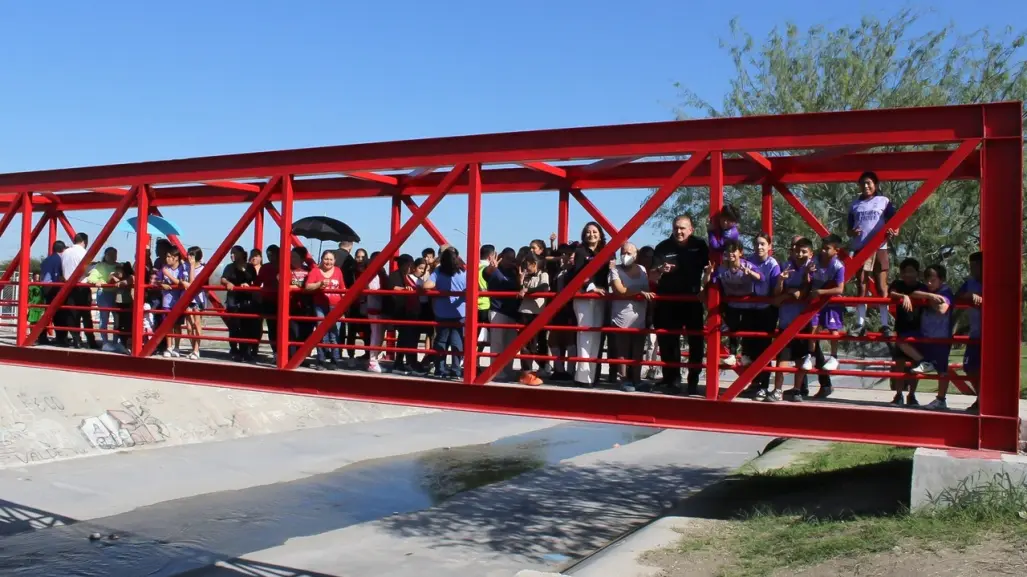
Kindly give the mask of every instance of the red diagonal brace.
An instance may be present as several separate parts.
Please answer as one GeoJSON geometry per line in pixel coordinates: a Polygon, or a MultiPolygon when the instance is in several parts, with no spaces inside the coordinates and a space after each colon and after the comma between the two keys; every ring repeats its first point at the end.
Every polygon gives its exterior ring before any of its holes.
{"type": "MultiPolygon", "coordinates": [[[[438,229],[430,219],[426,217],[423,221],[422,226],[439,246],[443,246],[449,244],[444,235],[438,229]]],[[[413,214],[419,209],[419,205],[410,197],[405,196],[401,198],[403,202],[413,214]]]]}
{"type": "MultiPolygon", "coordinates": [[[[206,266],[185,290],[176,304],[166,315],[150,339],[144,346],[140,356],[146,357],[152,355],[159,343],[163,340],[173,327],[176,321],[183,313],[199,292],[202,286],[206,284],[215,270],[215,266],[206,266]]],[[[275,177],[270,180],[250,204],[244,214],[210,257],[209,262],[214,263],[221,263],[228,255],[231,249],[273,192],[280,185],[281,177],[275,177]]]]}
{"type": "Polygon", "coordinates": [[[34,343],[47,328],[57,311],[64,303],[87,267],[93,260],[127,211],[137,200],[137,194],[146,194],[136,185],[129,194],[124,195],[110,218],[96,237],[92,241],[81,261],[71,275],[62,286],[52,301],[44,311],[43,315],[33,326],[28,337],[25,342],[34,343]]]}
{"type": "MultiPolygon", "coordinates": [[[[852,265],[864,263],[884,242],[887,230],[900,228],[908,219],[976,148],[980,144],[980,139],[965,140],[948,158],[934,174],[924,181],[918,190],[905,202],[879,231],[867,241],[863,248],[855,255],[845,261],[845,282],[851,280],[860,268],[852,265]]],[[[828,303],[829,299],[821,298],[807,306],[805,310],[773,340],[769,347],[743,371],[721,397],[722,401],[729,401],[736,397],[779,353],[793,338],[805,328],[822,307],[828,303]]]]}
{"type": "Polygon", "coordinates": [[[830,230],[820,222],[818,218],[789,190],[787,186],[778,182],[774,182],[773,187],[780,192],[786,201],[814,231],[818,235],[822,238],[831,234],[830,230]]]}
{"type": "Polygon", "coordinates": [[[491,359],[488,367],[478,377],[475,382],[479,384],[488,383],[502,367],[511,362],[524,345],[533,338],[543,326],[577,294],[577,289],[584,285],[586,279],[592,276],[603,266],[607,266],[611,257],[679,187],[707,158],[709,151],[701,150],[694,153],[674,174],[669,180],[654,193],[631,219],[607,243],[577,275],[567,283],[566,288],[554,297],[534,320],[521,330],[518,335],[498,356],[491,359]]]}
{"type": "MultiPolygon", "coordinates": [[[[371,280],[387,263],[396,251],[439,203],[452,188],[467,169],[467,164],[458,164],[447,174],[439,185],[425,200],[420,207],[390,240],[389,242],[369,264],[366,269],[345,292],[342,298],[321,321],[313,332],[299,347],[284,368],[293,369],[299,366],[316,344],[320,342],[331,326],[336,323],[356,300],[371,280]]],[[[283,354],[285,350],[278,353],[283,354]]]]}
{"type": "MultiPolygon", "coordinates": [[[[745,152],[744,157],[763,168],[767,173],[762,181],[771,184],[778,190],[789,204],[810,227],[814,229],[815,233],[822,238],[831,234],[828,228],[822,224],[819,220],[780,180],[784,173],[780,170],[774,170],[772,162],[761,154],[754,152],[745,152]]],[[[832,156],[844,155],[857,147],[840,147],[836,149],[830,149],[802,157],[804,159],[808,159],[809,164],[823,161],[832,156]]],[[[805,162],[799,166],[805,166],[805,162]]]]}
{"type": "Polygon", "coordinates": [[[56,213],[56,216],[62,227],[65,231],[69,238],[69,239],[73,240],[76,235],[76,231],[73,226],[64,214],[62,210],[56,213]]]}
{"type": "MultiPolygon", "coordinates": [[[[28,247],[37,240],[43,229],[52,219],[47,211],[35,226],[31,233],[28,247]]],[[[18,270],[22,252],[22,249],[19,249],[10,265],[0,278],[0,283],[9,281],[15,271],[18,270]]],[[[49,247],[46,249],[49,251],[49,247]]]]}
{"type": "Polygon", "coordinates": [[[1,237],[13,220],[15,216],[19,214],[20,205],[24,200],[27,193],[19,193],[14,200],[9,206],[6,212],[0,221],[0,235],[1,237]]]}
{"type": "MultiPolygon", "coordinates": [[[[265,208],[267,212],[278,227],[281,228],[283,220],[281,214],[269,199],[265,204],[265,208]]],[[[293,248],[301,248],[305,246],[301,239],[293,233],[290,236],[293,248]]],[[[308,254],[308,261],[314,258],[308,254]]],[[[288,255],[286,254],[290,251],[286,250],[282,253],[288,255]]]]}
{"type": "Polygon", "coordinates": [[[612,236],[618,233],[617,227],[610,222],[605,216],[584,194],[580,189],[571,188],[569,192],[595,221],[612,236]]]}

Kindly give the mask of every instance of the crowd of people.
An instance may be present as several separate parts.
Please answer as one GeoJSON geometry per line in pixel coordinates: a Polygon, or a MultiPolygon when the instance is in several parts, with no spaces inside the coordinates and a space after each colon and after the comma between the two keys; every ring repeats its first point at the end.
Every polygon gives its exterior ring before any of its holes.
{"type": "MultiPolygon", "coordinates": [[[[956,292],[949,289],[946,267],[906,258],[899,264],[899,278],[889,284],[889,243],[899,232],[885,227],[894,210],[873,172],[858,178],[860,193],[848,209],[848,242],[834,234],[815,240],[796,236],[779,262],[769,234],[739,232],[739,212],[728,204],[710,218],[706,240],[695,235],[692,216],[676,217],[670,237],[652,247],[623,243],[616,256],[573,289],[578,292],[520,352],[520,358],[499,368],[495,378],[535,386],[552,379],[590,388],[602,381],[601,365],[608,365],[607,380],[626,391],[658,390],[671,394],[697,395],[704,365],[708,314],[718,313],[726,335],[721,369],[742,369],[766,351],[774,335],[798,320],[810,302],[842,295],[848,278],[841,255],[858,251],[883,230],[886,240],[855,274],[857,295],[867,296],[872,285],[896,307],[894,320],[886,303],[879,306],[881,334],[890,343],[896,370],[910,377],[893,379],[894,404],[917,406],[917,374],[947,374],[955,304],[961,300],[969,306],[970,339],[980,338],[981,254],[970,256],[970,276],[956,292]],[[716,285],[723,304],[708,312],[706,293],[716,285]],[[682,364],[682,335],[689,354],[682,364]]],[[[381,372],[386,332],[396,332],[391,373],[462,377],[464,346],[476,346],[486,359],[509,348],[519,330],[545,310],[553,293],[563,291],[607,244],[601,225],[590,221],[574,243],[534,240],[519,250],[482,245],[478,271],[469,271],[455,246],[425,249],[419,257],[403,254],[377,273],[340,322],[329,327],[308,366],[316,370],[356,369],[381,372]],[[463,342],[463,323],[473,313],[484,327],[473,344],[463,342]],[[465,303],[467,282],[476,282],[483,293],[476,303],[465,303]]],[[[301,247],[290,250],[288,286],[278,278],[279,247],[271,245],[264,252],[235,247],[220,277],[231,358],[240,362],[255,361],[266,331],[272,354],[277,355],[276,324],[279,290],[288,290],[290,356],[378,255],[343,242],[338,249],[324,251],[317,262],[301,247]]],[[[82,347],[79,327],[93,328],[87,310],[93,285],[100,314],[100,344],[87,329],[87,346],[125,352],[130,341],[134,275],[130,262],[119,263],[116,249],[107,248],[55,319],[57,344],[82,347]]],[[[824,305],[775,359],[777,368],[794,368],[792,387],[785,389],[785,372],[762,371],[742,394],[768,402],[809,398],[807,375],[815,372],[821,387],[812,397],[823,398],[832,394],[831,373],[839,368],[837,345],[845,330],[843,305],[824,305]]],[[[202,250],[194,246],[183,253],[163,238],[147,261],[143,331],[150,334],[204,268],[202,250]]],[[[161,356],[200,359],[204,313],[209,304],[205,291],[199,291],[156,352],[161,356]],[[191,349],[180,353],[181,338],[190,339],[191,349]]],[[[58,242],[42,265],[42,282],[63,282],[83,258],[89,237],[80,233],[69,248],[58,242]]],[[[980,365],[980,344],[967,345],[962,368],[973,378],[980,365]]],[[[858,305],[849,336],[866,336],[867,305],[858,305]]],[[[945,409],[947,381],[942,380],[937,397],[926,408],[945,409]]],[[[58,287],[44,285],[43,300],[51,301],[58,287]]]]}

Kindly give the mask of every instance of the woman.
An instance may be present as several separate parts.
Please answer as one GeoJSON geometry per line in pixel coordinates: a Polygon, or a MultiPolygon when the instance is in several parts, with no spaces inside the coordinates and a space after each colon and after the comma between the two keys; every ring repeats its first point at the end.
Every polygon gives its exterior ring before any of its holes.
{"type": "MultiPolygon", "coordinates": [[[[519,307],[519,320],[525,326],[529,325],[541,311],[545,304],[545,298],[534,297],[532,293],[544,293],[550,291],[550,282],[548,274],[542,267],[544,261],[533,251],[526,254],[520,262],[521,280],[521,286],[518,295],[522,300],[519,307]]],[[[529,359],[521,359],[521,369],[519,383],[534,386],[541,385],[543,380],[532,370],[533,361],[529,359]]],[[[542,339],[541,332],[520,350],[522,354],[531,355],[544,355],[548,353],[548,346],[542,339]]],[[[548,370],[548,361],[538,361],[540,369],[544,375],[548,370]]]]}
{"type": "MultiPolygon", "coordinates": [[[[608,289],[608,269],[603,267],[587,280],[579,290],[580,294],[592,297],[573,300],[573,308],[578,327],[598,328],[604,324],[605,314],[605,302],[599,298],[605,295],[608,289]]],[[[574,268],[570,274],[573,279],[605,246],[607,238],[597,222],[588,222],[581,231],[581,243],[574,253],[574,268]]],[[[577,356],[599,360],[602,334],[597,331],[579,331],[577,335],[577,356]]],[[[592,387],[598,380],[597,362],[578,362],[574,379],[575,385],[583,387],[592,387]]]]}
{"type": "MultiPolygon", "coordinates": [[[[358,337],[366,343],[369,338],[369,329],[367,323],[355,322],[345,322],[345,342],[347,346],[347,368],[352,369],[356,367],[356,352],[355,345],[358,337]]],[[[352,286],[360,272],[365,269],[369,258],[368,252],[362,248],[358,248],[353,254],[351,259],[347,259],[342,265],[343,279],[345,286],[352,286]]],[[[366,314],[362,313],[361,303],[365,297],[361,296],[350,308],[344,316],[348,319],[366,319],[366,314]]]]}
{"type": "MultiPolygon", "coordinates": [[[[614,327],[639,331],[646,327],[648,302],[654,294],[649,291],[649,281],[645,268],[637,263],[637,248],[629,241],[621,247],[621,261],[619,265],[611,261],[608,273],[610,292],[625,299],[612,301],[611,306],[611,323],[614,327]],[[639,295],[645,300],[637,300],[639,295]]],[[[611,358],[632,361],[620,389],[628,392],[635,391],[642,383],[641,374],[643,353],[647,335],[641,332],[620,332],[612,334],[610,340],[611,358]]]]}
{"type": "MultiPolygon", "coordinates": [[[[335,253],[331,250],[327,250],[322,253],[319,266],[310,271],[305,280],[305,291],[312,293],[313,304],[315,315],[320,319],[324,319],[332,308],[343,298],[338,291],[345,288],[341,270],[335,266],[335,253]]],[[[335,370],[341,362],[340,348],[317,347],[317,359],[314,365],[315,370],[335,370]],[[327,362],[327,356],[331,357],[331,363],[327,362]]],[[[333,322],[323,337],[321,343],[327,345],[339,345],[339,327],[337,322],[333,322]]]]}
{"type": "Polygon", "coordinates": [[[433,358],[435,363],[435,376],[442,378],[452,377],[463,378],[460,366],[463,347],[463,327],[465,312],[466,273],[460,269],[460,263],[455,250],[446,248],[439,257],[439,265],[423,285],[424,290],[435,290],[446,293],[457,293],[450,296],[437,296],[432,299],[433,311],[438,324],[434,344],[436,354],[433,358]],[[446,367],[445,361],[447,350],[452,352],[453,360],[450,368],[446,367]]]}

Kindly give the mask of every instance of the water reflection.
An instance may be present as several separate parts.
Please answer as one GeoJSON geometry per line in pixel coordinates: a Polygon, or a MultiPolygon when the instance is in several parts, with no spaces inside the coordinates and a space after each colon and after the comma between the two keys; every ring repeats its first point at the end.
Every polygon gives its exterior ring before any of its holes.
{"type": "Polygon", "coordinates": [[[0,575],[25,576],[49,575],[99,577],[116,575],[181,576],[220,561],[276,546],[293,537],[313,535],[401,513],[426,509],[462,492],[503,481],[574,456],[633,442],[659,432],[652,428],[588,424],[565,424],[483,445],[437,450],[358,463],[327,473],[285,483],[203,495],[162,503],[107,518],[0,538],[0,575]],[[90,542],[90,533],[119,534],[119,540],[90,542]]]}

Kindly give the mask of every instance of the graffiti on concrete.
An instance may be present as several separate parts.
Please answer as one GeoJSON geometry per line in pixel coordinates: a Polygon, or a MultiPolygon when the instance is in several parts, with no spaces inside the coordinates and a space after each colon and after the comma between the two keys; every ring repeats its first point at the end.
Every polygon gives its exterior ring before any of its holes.
{"type": "Polygon", "coordinates": [[[170,431],[162,421],[152,415],[146,406],[127,401],[122,403],[122,409],[108,410],[97,416],[83,419],[80,429],[90,443],[96,448],[109,450],[156,444],[166,441],[170,436],[170,431]]]}

